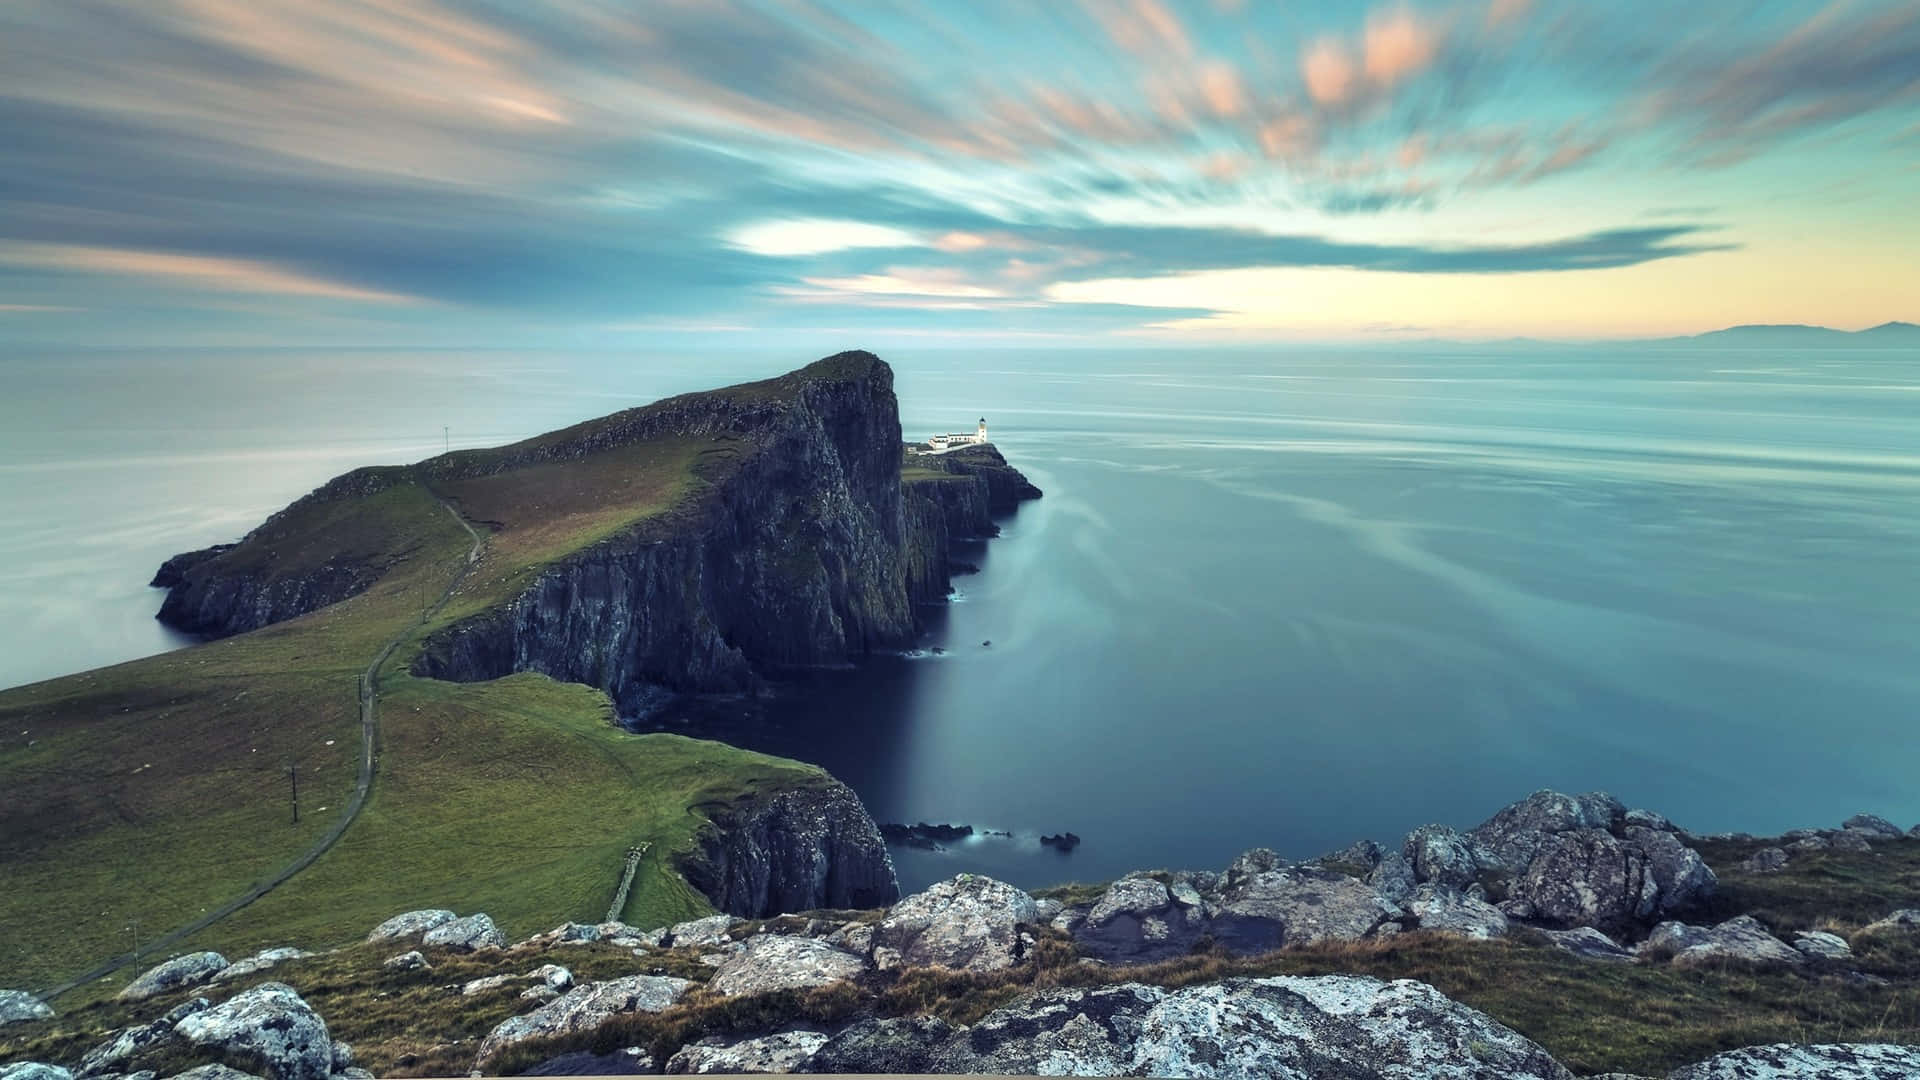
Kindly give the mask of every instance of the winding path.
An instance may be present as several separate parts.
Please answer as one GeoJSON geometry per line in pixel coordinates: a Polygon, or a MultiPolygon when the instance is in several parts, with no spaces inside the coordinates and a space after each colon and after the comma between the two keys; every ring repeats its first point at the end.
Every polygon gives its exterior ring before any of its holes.
{"type": "MultiPolygon", "coordinates": [[[[445,606],[481,555],[486,541],[447,500],[427,489],[474,541],[464,562],[435,603],[383,647],[357,679],[357,689],[361,726],[361,753],[355,789],[339,818],[318,841],[272,876],[195,919],[150,941],[142,952],[151,957],[244,908],[311,865],[335,845],[359,815],[368,797],[375,772],[375,753],[378,736],[376,709],[378,676],[381,668],[409,636],[428,622],[445,606]]],[[[140,954],[131,952],[114,956],[94,968],[37,994],[45,1002],[137,961],[140,954]]]]}

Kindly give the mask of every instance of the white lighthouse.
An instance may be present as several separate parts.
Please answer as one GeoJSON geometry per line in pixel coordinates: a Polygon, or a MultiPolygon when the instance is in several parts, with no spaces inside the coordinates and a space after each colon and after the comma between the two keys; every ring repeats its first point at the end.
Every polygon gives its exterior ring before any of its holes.
{"type": "Polygon", "coordinates": [[[982,417],[978,422],[976,444],[984,444],[988,442],[988,434],[987,421],[982,417]]]}

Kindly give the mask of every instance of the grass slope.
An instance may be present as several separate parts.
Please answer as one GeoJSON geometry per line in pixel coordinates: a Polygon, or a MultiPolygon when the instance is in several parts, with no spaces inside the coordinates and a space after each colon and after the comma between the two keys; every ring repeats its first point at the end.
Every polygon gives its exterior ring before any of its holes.
{"type": "MultiPolygon", "coordinates": [[[[627,529],[675,527],[741,456],[735,438],[602,442],[571,460],[482,473],[498,451],[471,451],[398,472],[399,482],[372,496],[300,506],[224,557],[226,565],[280,573],[345,556],[383,569],[367,592],[296,620],[172,653],[0,693],[0,914],[3,985],[39,988],[189,920],[273,873],[322,834],[351,793],[360,741],[354,678],[389,640],[404,639],[380,677],[378,771],[368,806],[337,847],[304,872],[251,906],[169,951],[293,943],[308,947],[347,941],[396,910],[427,905],[489,911],[509,933],[526,934],[569,918],[602,919],[629,844],[653,842],[624,915],[649,925],[708,909],[667,866],[703,820],[699,808],[768,787],[822,782],[818,769],[670,735],[633,738],[612,728],[604,695],[530,674],[468,686],[420,680],[405,674],[426,632],[515,597],[544,565],[627,529]],[[486,528],[488,545],[458,591],[429,624],[420,621],[463,563],[471,540],[436,497],[438,493],[486,528]],[[287,765],[298,764],[301,818],[291,823],[287,765]]],[[[113,991],[134,973],[125,970],[59,1001],[61,1007],[113,991]]],[[[783,389],[778,380],[745,389],[760,395],[783,389]]]]}

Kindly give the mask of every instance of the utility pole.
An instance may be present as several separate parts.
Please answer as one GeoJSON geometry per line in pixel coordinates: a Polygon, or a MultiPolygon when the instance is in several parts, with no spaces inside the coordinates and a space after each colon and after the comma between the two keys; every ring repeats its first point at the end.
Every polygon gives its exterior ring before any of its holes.
{"type": "Polygon", "coordinates": [[[292,814],[292,823],[298,824],[298,812],[297,764],[288,766],[288,773],[290,781],[292,814]]]}
{"type": "Polygon", "coordinates": [[[443,426],[443,454],[450,453],[450,426],[443,426]]]}

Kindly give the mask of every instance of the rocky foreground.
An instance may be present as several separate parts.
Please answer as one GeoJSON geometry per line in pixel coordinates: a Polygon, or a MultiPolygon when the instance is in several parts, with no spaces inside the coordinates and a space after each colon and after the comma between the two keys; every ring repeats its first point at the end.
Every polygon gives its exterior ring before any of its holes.
{"type": "MultiPolygon", "coordinates": [[[[280,947],[233,962],[211,951],[178,956],[138,976],[110,1002],[62,1018],[24,993],[0,993],[0,1020],[21,1034],[0,1047],[0,1080],[240,1080],[359,1080],[369,1074],[346,1039],[381,1039],[381,1072],[869,1072],[1010,1073],[1235,1077],[1573,1077],[1543,1043],[1431,984],[1455,981],[1491,1004],[1510,1000],[1476,982],[1546,971],[1568,1001],[1508,1010],[1525,1027],[1558,1010],[1589,1027],[1578,992],[1641,994],[1629,1007],[1684,1023],[1689,999],[1710,994],[1849,1002],[1885,1011],[1877,1029],[1916,1040],[1920,1016],[1920,835],[1871,816],[1779,838],[1698,837],[1601,793],[1573,796],[1541,791],[1468,831],[1426,825],[1391,849],[1367,842],[1299,864],[1251,850],[1220,872],[1154,872],[1035,896],[987,877],[960,875],[882,909],[805,913],[757,922],[721,915],[657,929],[570,923],[514,944],[484,915],[430,909],[394,916],[357,944],[317,955],[280,947]],[[1836,859],[1879,859],[1897,870],[1866,891],[1833,875],[1833,902],[1859,905],[1908,898],[1864,921],[1795,927],[1763,884],[1836,859]],[[1430,982],[1363,973],[1407,956],[1439,958],[1430,982]],[[1756,912],[1729,910],[1729,894],[1771,898],[1756,912]],[[1702,851],[1713,852],[1737,886],[1725,885],[1702,851]],[[394,1053],[400,1028],[417,1048],[394,1053]]],[[[1870,1080],[1920,1077],[1920,1047],[1894,1041],[1796,1042],[1807,1021],[1764,1011],[1754,1023],[1700,1036],[1723,1051],[1663,1072],[1677,1080],[1794,1077],[1870,1080]]]]}

